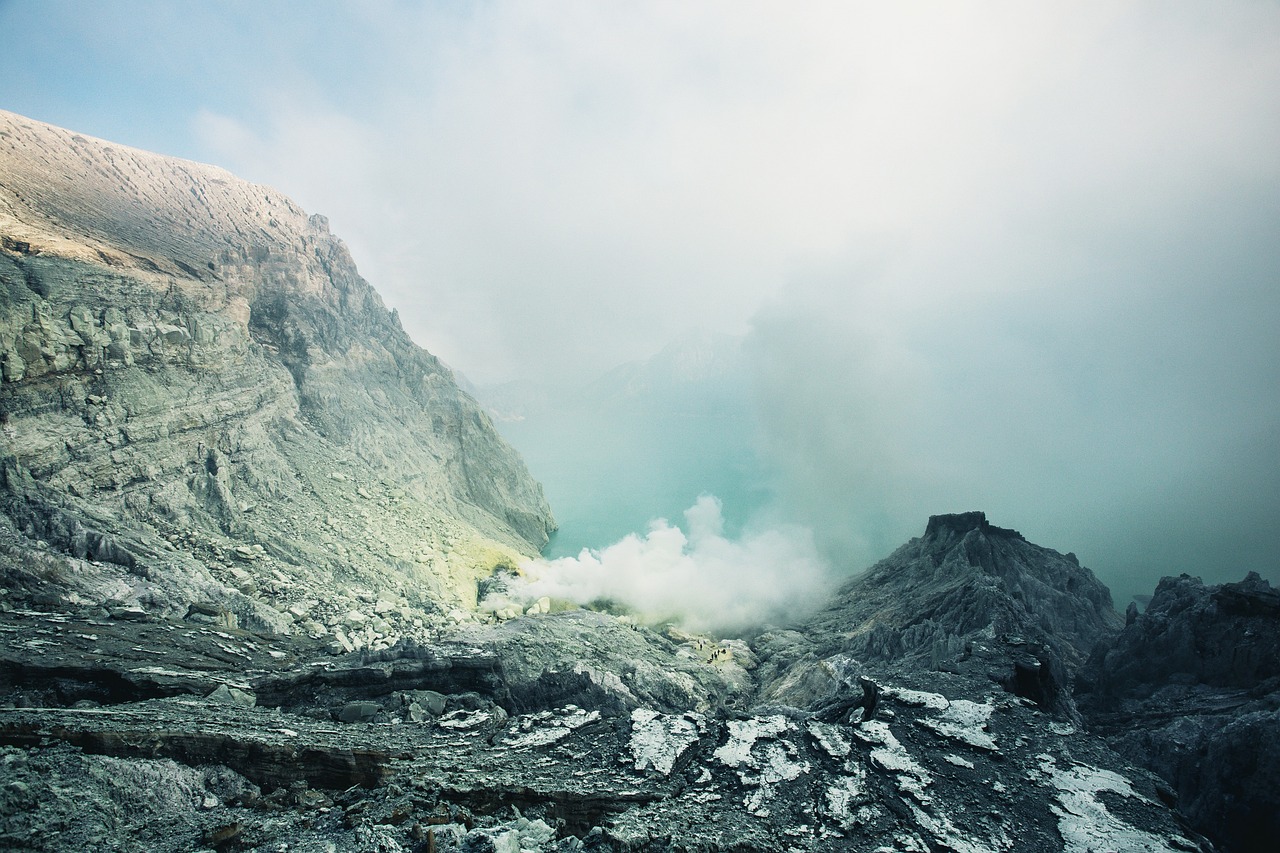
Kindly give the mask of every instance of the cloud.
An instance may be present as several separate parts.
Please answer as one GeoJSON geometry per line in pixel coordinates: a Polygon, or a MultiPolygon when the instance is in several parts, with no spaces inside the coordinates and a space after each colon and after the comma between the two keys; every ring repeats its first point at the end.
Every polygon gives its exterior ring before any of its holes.
{"type": "MultiPolygon", "coordinates": [[[[578,557],[528,561],[520,565],[521,576],[505,594],[527,604],[543,596],[584,605],[604,599],[624,606],[651,620],[672,619],[692,629],[730,632],[799,616],[829,590],[830,577],[806,529],[784,526],[745,532],[737,540],[724,537],[721,502],[705,494],[685,512],[686,531],[656,519],[644,535],[631,534],[599,551],[584,549],[578,557]]],[[[497,608],[507,604],[505,598],[482,603],[482,607],[497,608]]]]}
{"type": "Polygon", "coordinates": [[[972,240],[959,249],[946,241],[854,272],[849,264],[799,284],[758,313],[746,349],[754,359],[764,439],[782,501],[797,521],[813,527],[826,554],[849,570],[864,566],[921,529],[929,513],[978,509],[1044,545],[1075,551],[1113,587],[1121,604],[1132,594],[1149,591],[1163,574],[1197,573],[1214,582],[1237,579],[1251,568],[1277,578],[1268,547],[1280,530],[1280,398],[1266,389],[1280,386],[1279,299],[1262,295],[1280,279],[1280,250],[1265,235],[1280,228],[1274,192],[1245,191],[1226,181],[1123,225],[1083,221],[1042,232],[1042,223],[1065,215],[1052,196],[1035,215],[1001,229],[1001,237],[1019,248],[1040,244],[1045,251],[1021,257],[1002,243],[972,240]],[[928,285],[915,291],[910,284],[924,271],[928,285]]]}
{"type": "MultiPolygon", "coordinates": [[[[1035,283],[1007,281],[1001,269],[1060,247],[1044,233],[1125,231],[1188,203],[1217,180],[1275,178],[1276,13],[1258,4],[1232,4],[1207,17],[1190,4],[986,4],[972,9],[936,4],[563,4],[552,17],[535,4],[508,1],[452,12],[433,5],[337,11],[337,30],[358,30],[368,47],[366,67],[347,61],[338,77],[267,77],[253,93],[254,145],[227,140],[207,118],[195,124],[210,154],[327,212],[370,276],[421,340],[480,381],[576,373],[650,354],[690,327],[742,332],[759,308],[812,270],[877,252],[908,272],[946,244],[957,254],[972,240],[1000,243],[987,272],[960,282],[925,265],[885,296],[902,305],[1035,283]]],[[[325,49],[305,33],[288,55],[325,49]]]]}

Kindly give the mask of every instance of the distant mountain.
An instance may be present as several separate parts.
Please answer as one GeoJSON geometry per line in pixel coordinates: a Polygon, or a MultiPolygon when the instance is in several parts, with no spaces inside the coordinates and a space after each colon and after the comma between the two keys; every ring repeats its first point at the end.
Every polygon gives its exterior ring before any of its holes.
{"type": "Polygon", "coordinates": [[[662,395],[723,394],[727,390],[744,389],[747,378],[742,348],[742,338],[721,333],[697,332],[670,343],[655,355],[645,360],[623,364],[607,372],[582,390],[580,400],[594,404],[662,395]]]}

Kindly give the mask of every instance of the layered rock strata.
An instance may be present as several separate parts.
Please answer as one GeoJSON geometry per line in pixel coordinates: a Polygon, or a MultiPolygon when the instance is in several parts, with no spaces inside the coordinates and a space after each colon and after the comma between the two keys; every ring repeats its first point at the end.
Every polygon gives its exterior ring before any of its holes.
{"type": "Polygon", "coordinates": [[[220,169],[129,149],[0,112],[0,528],[3,546],[36,555],[16,561],[14,586],[33,573],[65,584],[44,583],[42,595],[181,616],[192,604],[224,610],[244,625],[277,632],[302,627],[353,647],[389,645],[423,618],[474,604],[475,580],[538,551],[555,525],[540,488],[476,403],[458,389],[448,368],[411,342],[320,216],[309,216],[277,191],[237,179],[220,169]]]}

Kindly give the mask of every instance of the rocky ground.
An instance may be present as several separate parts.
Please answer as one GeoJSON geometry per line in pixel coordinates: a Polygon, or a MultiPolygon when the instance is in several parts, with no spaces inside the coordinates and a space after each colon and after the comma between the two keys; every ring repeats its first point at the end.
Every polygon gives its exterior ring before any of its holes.
{"type": "MultiPolygon", "coordinates": [[[[199,611],[177,620],[130,612],[10,610],[0,616],[4,676],[0,736],[4,746],[3,834],[14,849],[419,850],[956,850],[1210,850],[1170,806],[1176,794],[1162,780],[1134,767],[1052,702],[1027,697],[1008,676],[1034,643],[1061,644],[1052,633],[1030,639],[994,631],[994,612],[983,625],[936,622],[959,646],[932,668],[905,654],[854,657],[829,632],[829,613],[793,628],[765,630],[745,639],[723,639],[631,624],[604,612],[536,612],[496,624],[436,625],[431,640],[353,655],[298,636],[262,635],[222,625],[199,611]]],[[[918,558],[952,560],[996,535],[978,525],[957,536],[912,541],[918,558]]],[[[898,555],[877,568],[876,578],[895,565],[908,580],[922,564],[898,555]]],[[[1025,583],[1046,565],[1021,562],[1025,583]]],[[[904,629],[882,612],[881,625],[904,629]]]]}

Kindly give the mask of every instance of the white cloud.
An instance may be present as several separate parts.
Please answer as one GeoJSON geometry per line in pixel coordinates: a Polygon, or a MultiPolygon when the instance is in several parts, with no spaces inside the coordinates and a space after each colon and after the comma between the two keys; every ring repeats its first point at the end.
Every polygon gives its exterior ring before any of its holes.
{"type": "Polygon", "coordinates": [[[479,379],[574,373],[650,353],[693,326],[741,332],[760,305],[810,269],[877,252],[918,275],[893,283],[892,301],[948,300],[1007,286],[997,267],[1047,248],[1028,222],[1060,232],[1098,222],[1129,229],[1230,175],[1276,174],[1277,15],[1252,4],[1231,4],[1206,17],[1196,5],[1128,4],[561,4],[552,16],[539,3],[491,3],[462,13],[378,6],[355,21],[371,55],[366,67],[343,65],[360,79],[330,86],[267,79],[259,94],[269,118],[249,140],[206,134],[209,150],[325,210],[356,250],[371,277],[422,342],[479,379]],[[990,278],[946,274],[974,240],[997,243],[990,278]]]}
{"type": "Polygon", "coordinates": [[[745,532],[736,540],[723,536],[722,506],[717,498],[704,494],[685,514],[687,532],[661,519],[654,521],[645,535],[632,534],[598,551],[584,549],[578,557],[527,561],[520,566],[521,577],[507,593],[526,604],[543,596],[584,604],[605,599],[627,607],[652,620],[673,619],[695,630],[731,631],[800,615],[828,590],[830,577],[806,529],[784,526],[745,532]]]}

